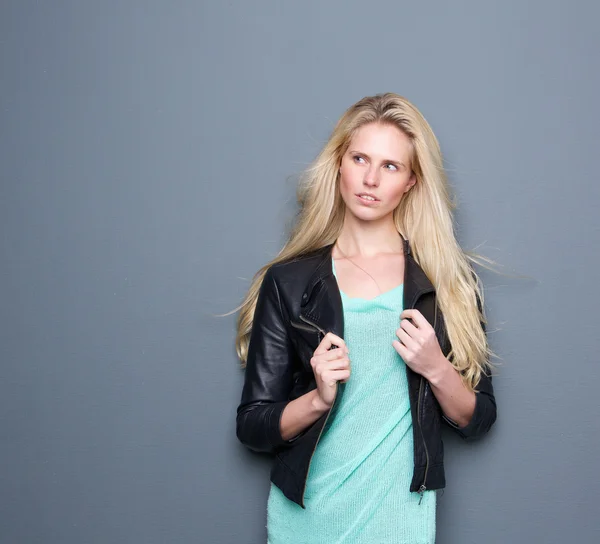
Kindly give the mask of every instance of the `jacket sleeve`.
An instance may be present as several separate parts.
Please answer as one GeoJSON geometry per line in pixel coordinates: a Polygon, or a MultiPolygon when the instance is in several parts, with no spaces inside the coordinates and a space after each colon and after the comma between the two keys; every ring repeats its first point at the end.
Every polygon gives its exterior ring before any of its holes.
{"type": "Polygon", "coordinates": [[[294,351],[288,335],[278,289],[270,266],[267,270],[259,290],[250,338],[241,401],[237,408],[236,427],[236,434],[241,443],[253,451],[264,452],[272,452],[278,447],[294,440],[287,441],[282,438],[280,427],[280,420],[285,406],[289,403],[288,396],[293,384],[294,351]]]}
{"type": "MultiPolygon", "coordinates": [[[[476,403],[474,412],[470,421],[465,427],[461,427],[442,413],[442,417],[446,423],[464,439],[470,441],[479,438],[488,432],[496,420],[497,414],[495,398],[491,375],[482,372],[480,381],[476,389],[476,403]]],[[[479,296],[477,296],[477,302],[479,310],[482,311],[482,305],[479,296]]],[[[486,327],[482,320],[481,325],[485,333],[486,327]]]]}

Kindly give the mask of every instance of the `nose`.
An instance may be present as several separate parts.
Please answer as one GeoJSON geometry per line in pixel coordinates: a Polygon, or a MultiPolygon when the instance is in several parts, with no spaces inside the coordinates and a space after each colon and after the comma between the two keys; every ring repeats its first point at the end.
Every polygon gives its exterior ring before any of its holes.
{"type": "Polygon", "coordinates": [[[373,187],[377,187],[379,184],[379,179],[377,169],[372,166],[365,172],[364,180],[363,181],[366,186],[373,187]]]}

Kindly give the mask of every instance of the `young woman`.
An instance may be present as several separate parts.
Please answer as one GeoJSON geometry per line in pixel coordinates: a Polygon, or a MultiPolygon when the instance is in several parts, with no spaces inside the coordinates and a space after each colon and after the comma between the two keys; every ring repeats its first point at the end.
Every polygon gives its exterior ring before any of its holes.
{"type": "Polygon", "coordinates": [[[274,453],[267,510],[268,543],[272,544],[327,543],[433,543],[435,539],[436,490],[445,486],[441,431],[442,421],[467,440],[485,434],[496,420],[496,406],[490,374],[492,352],[487,342],[481,282],[455,238],[451,199],[438,142],[427,121],[412,103],[395,93],[365,97],[345,111],[313,165],[306,172],[299,189],[300,212],[289,239],[277,257],[258,271],[240,310],[236,348],[246,373],[236,424],[237,438],[251,450],[274,453]]]}

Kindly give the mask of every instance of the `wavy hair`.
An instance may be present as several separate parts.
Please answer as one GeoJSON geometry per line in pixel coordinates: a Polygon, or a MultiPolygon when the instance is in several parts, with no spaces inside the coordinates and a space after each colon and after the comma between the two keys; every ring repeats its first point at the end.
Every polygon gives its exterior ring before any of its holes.
{"type": "Polygon", "coordinates": [[[337,122],[328,140],[314,161],[301,175],[297,191],[297,198],[300,208],[287,241],[277,256],[258,270],[242,303],[235,311],[240,310],[237,321],[236,351],[244,369],[247,359],[248,347],[259,289],[267,269],[274,264],[294,259],[335,242],[341,233],[346,207],[339,190],[339,170],[343,156],[356,132],[363,126],[370,123],[390,124],[398,128],[409,138],[411,146],[411,168],[417,179],[416,184],[406,193],[393,213],[396,230],[409,240],[413,256],[435,287],[437,302],[443,315],[451,348],[448,359],[460,374],[466,386],[472,390],[476,388],[482,372],[493,369],[490,359],[496,356],[490,348],[485,330],[480,325],[487,322],[483,311],[484,297],[481,281],[470,262],[479,262],[477,254],[463,251],[455,238],[453,213],[456,205],[451,196],[439,143],[430,126],[418,109],[404,97],[394,93],[385,93],[365,97],[348,108],[337,122]]]}

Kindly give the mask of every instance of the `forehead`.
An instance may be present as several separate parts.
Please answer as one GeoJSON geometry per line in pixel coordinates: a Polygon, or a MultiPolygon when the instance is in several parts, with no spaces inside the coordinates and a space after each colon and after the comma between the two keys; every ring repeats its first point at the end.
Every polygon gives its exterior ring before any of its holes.
{"type": "Polygon", "coordinates": [[[354,151],[361,151],[369,155],[374,158],[384,158],[402,161],[410,159],[411,149],[411,143],[409,137],[397,127],[391,124],[369,123],[359,128],[351,139],[349,146],[349,150],[354,151]]]}

